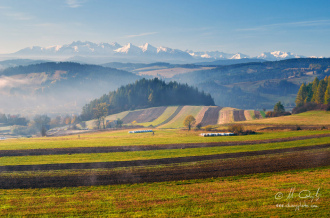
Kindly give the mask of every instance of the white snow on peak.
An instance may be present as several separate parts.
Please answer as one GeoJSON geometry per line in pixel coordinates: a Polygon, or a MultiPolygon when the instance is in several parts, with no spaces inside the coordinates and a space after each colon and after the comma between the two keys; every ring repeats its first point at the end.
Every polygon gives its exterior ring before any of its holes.
{"type": "Polygon", "coordinates": [[[148,43],[143,44],[145,45],[139,46],[138,47],[143,51],[141,52],[147,53],[145,52],[150,53],[157,53],[157,48],[156,48],[148,43]]]}
{"type": "Polygon", "coordinates": [[[240,53],[238,53],[234,55],[229,59],[239,59],[248,58],[248,56],[240,53]]]}
{"type": "Polygon", "coordinates": [[[167,52],[168,50],[168,48],[167,47],[163,47],[161,46],[157,48],[157,53],[162,52],[167,52]]]}
{"type": "Polygon", "coordinates": [[[258,56],[256,57],[260,59],[273,60],[279,60],[293,58],[301,58],[302,56],[297,55],[290,52],[275,51],[271,52],[265,52],[258,56]]]}
{"type": "Polygon", "coordinates": [[[202,58],[211,58],[211,56],[205,53],[206,54],[201,55],[202,58]]]}

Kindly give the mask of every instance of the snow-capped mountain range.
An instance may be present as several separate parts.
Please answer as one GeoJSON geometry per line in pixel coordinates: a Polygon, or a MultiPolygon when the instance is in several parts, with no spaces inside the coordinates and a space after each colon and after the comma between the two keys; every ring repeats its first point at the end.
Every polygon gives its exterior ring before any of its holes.
{"type": "Polygon", "coordinates": [[[182,51],[182,50],[165,47],[155,47],[147,43],[140,46],[136,46],[131,43],[129,43],[123,46],[115,42],[113,43],[95,43],[86,41],[86,42],[77,41],[67,45],[59,45],[47,47],[42,47],[36,46],[25,48],[14,53],[10,56],[29,58],[46,58],[50,59],[55,57],[59,58],[61,57],[66,58],[73,57],[106,58],[111,58],[114,60],[139,61],[150,62],[155,61],[190,62],[207,61],[236,59],[257,59],[273,61],[276,60],[280,60],[292,58],[300,58],[304,56],[294,54],[290,52],[275,51],[273,52],[265,52],[258,56],[254,57],[239,53],[233,54],[217,51],[195,52],[191,50],[182,51]]]}

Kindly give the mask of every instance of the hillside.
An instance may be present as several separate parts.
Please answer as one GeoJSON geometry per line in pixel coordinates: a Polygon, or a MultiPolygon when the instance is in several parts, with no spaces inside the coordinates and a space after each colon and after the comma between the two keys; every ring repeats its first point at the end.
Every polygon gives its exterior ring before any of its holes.
{"type": "Polygon", "coordinates": [[[97,97],[106,92],[114,90],[120,86],[134,81],[141,78],[134,74],[121,70],[93,65],[86,65],[68,62],[48,62],[26,66],[11,67],[0,71],[0,94],[1,108],[2,112],[24,114],[47,113],[75,113],[80,112],[82,106],[92,99],[97,97]]]}
{"type": "Polygon", "coordinates": [[[180,84],[176,82],[165,83],[165,82],[157,78],[149,80],[143,79],[139,80],[134,83],[129,84],[125,86],[122,86],[115,91],[109,92],[109,94],[105,94],[99,98],[92,101],[84,106],[82,111],[81,118],[84,120],[92,119],[95,115],[95,109],[101,104],[106,104],[107,111],[104,114],[112,114],[129,110],[141,109],[146,108],[162,106],[183,105],[214,105],[214,101],[210,95],[198,90],[199,89],[184,84],[180,84]]]}
{"type": "MultiPolygon", "coordinates": [[[[200,123],[204,126],[210,125],[223,124],[241,121],[248,121],[265,118],[263,111],[243,110],[232,108],[224,108],[217,106],[170,106],[168,107],[155,107],[146,109],[127,111],[115,114],[110,115],[105,118],[106,121],[109,122],[119,119],[123,120],[123,124],[129,125],[134,122],[134,125],[139,125],[147,127],[151,126],[163,129],[173,128],[174,129],[179,128],[183,128],[183,121],[187,115],[193,115],[196,120],[196,124],[200,123]]],[[[95,128],[94,120],[91,120],[86,122],[88,128],[95,128]]]]}
{"type": "Polygon", "coordinates": [[[204,91],[210,93],[213,97],[217,105],[221,105],[229,107],[248,109],[271,109],[277,101],[281,101],[287,109],[295,107],[295,98],[300,86],[304,82],[311,82],[316,76],[321,79],[330,74],[330,58],[299,58],[280,61],[257,63],[250,63],[222,66],[212,66],[216,68],[202,70],[175,75],[168,81],[175,81],[195,86],[204,91]]]}

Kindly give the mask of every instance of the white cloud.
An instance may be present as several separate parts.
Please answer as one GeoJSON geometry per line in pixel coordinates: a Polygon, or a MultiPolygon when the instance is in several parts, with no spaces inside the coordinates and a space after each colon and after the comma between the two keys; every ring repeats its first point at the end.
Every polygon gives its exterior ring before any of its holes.
{"type": "Polygon", "coordinates": [[[156,34],[159,32],[146,32],[148,33],[143,33],[135,35],[128,35],[123,38],[131,38],[144,36],[156,34]]]}
{"type": "Polygon", "coordinates": [[[68,7],[75,8],[81,7],[82,5],[85,1],[86,0],[66,0],[66,5],[67,3],[68,7]]]}

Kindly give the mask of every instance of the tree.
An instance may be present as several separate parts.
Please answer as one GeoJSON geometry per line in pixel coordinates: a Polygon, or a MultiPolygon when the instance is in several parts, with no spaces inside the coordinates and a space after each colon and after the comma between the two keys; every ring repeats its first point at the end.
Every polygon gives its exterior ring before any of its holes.
{"type": "Polygon", "coordinates": [[[188,115],[185,119],[183,123],[184,125],[184,126],[188,127],[188,130],[190,130],[193,125],[194,125],[196,121],[194,117],[192,115],[188,115]]]}
{"type": "Polygon", "coordinates": [[[123,121],[118,118],[117,121],[117,122],[116,126],[120,128],[121,126],[122,128],[123,121]]]}
{"type": "Polygon", "coordinates": [[[300,88],[297,95],[296,100],[295,102],[297,107],[298,107],[303,105],[305,100],[307,97],[307,88],[305,84],[303,83],[300,88]]]}
{"type": "Polygon", "coordinates": [[[319,83],[316,94],[315,101],[318,104],[323,104],[325,99],[325,94],[327,86],[325,85],[327,85],[325,81],[323,80],[322,79],[319,83]]]}
{"type": "Polygon", "coordinates": [[[318,88],[319,80],[316,76],[312,84],[312,91],[313,95],[311,100],[312,102],[316,102],[316,93],[318,88]]]}
{"type": "Polygon", "coordinates": [[[330,102],[330,83],[329,81],[325,92],[324,99],[324,104],[329,104],[330,102]]]}
{"type": "Polygon", "coordinates": [[[285,111],[283,104],[279,101],[279,102],[275,104],[274,108],[274,112],[277,113],[284,113],[285,111]]]}
{"type": "Polygon", "coordinates": [[[46,136],[46,131],[48,130],[50,122],[51,119],[46,115],[36,115],[34,118],[34,123],[36,127],[40,132],[42,136],[46,136]]]}
{"type": "Polygon", "coordinates": [[[107,116],[108,112],[108,104],[104,102],[105,103],[101,103],[96,106],[93,110],[94,114],[94,118],[97,119],[97,125],[99,130],[101,125],[102,124],[104,129],[105,129],[105,125],[104,120],[105,122],[105,117],[107,116]]]}

